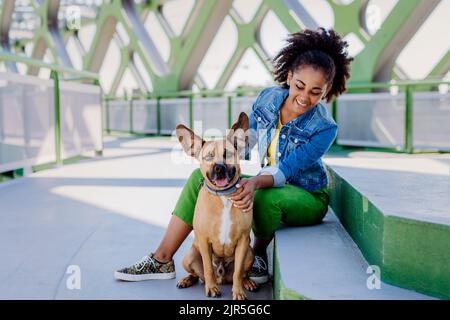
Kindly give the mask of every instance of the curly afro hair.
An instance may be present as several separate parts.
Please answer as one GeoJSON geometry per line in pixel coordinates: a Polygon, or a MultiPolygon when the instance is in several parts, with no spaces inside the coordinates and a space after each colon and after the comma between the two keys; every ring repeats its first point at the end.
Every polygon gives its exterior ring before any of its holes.
{"type": "Polygon", "coordinates": [[[315,31],[306,29],[302,32],[290,34],[287,40],[287,45],[273,58],[274,72],[275,80],[288,90],[287,78],[289,71],[295,72],[299,67],[309,65],[316,69],[322,70],[326,76],[328,81],[332,86],[325,97],[328,103],[346,90],[346,82],[350,76],[350,65],[354,58],[348,56],[347,48],[349,44],[340,37],[333,29],[327,30],[320,28],[315,31]]]}

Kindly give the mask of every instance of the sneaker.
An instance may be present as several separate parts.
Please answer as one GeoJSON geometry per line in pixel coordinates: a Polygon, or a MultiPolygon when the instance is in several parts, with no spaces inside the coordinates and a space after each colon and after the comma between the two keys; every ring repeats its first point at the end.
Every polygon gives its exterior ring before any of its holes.
{"type": "Polygon", "coordinates": [[[126,281],[141,281],[155,279],[171,279],[175,278],[175,267],[173,259],[169,262],[165,263],[158,262],[153,256],[153,252],[150,255],[143,257],[140,261],[129,267],[121,269],[122,270],[115,271],[114,276],[116,279],[126,281]]]}
{"type": "Polygon", "coordinates": [[[253,265],[249,273],[249,278],[259,284],[262,284],[268,282],[269,278],[267,263],[266,262],[262,257],[255,255],[255,257],[253,265]]]}

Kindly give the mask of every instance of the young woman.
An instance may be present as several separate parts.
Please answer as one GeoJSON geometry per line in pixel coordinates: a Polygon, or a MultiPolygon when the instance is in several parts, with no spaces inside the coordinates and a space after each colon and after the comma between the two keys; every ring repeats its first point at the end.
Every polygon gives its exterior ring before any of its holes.
{"type": "MultiPolygon", "coordinates": [[[[346,82],[350,75],[350,65],[352,60],[347,53],[347,43],[334,31],[320,28],[316,31],[307,30],[289,35],[287,44],[274,58],[274,76],[280,86],[266,88],[258,95],[249,116],[251,132],[257,133],[249,136],[250,148],[257,143],[262,168],[258,176],[242,178],[238,187],[240,192],[231,198],[235,206],[247,211],[253,208],[253,213],[255,241],[253,247],[255,254],[254,264],[249,277],[260,284],[268,281],[268,274],[266,249],[280,225],[300,226],[317,224],[321,222],[327,211],[329,200],[327,185],[328,181],[321,159],[331,145],[337,134],[337,126],[324,105],[320,102],[323,98],[328,102],[346,91],[346,82]]],[[[190,176],[180,196],[165,234],[156,251],[130,267],[115,272],[115,277],[122,280],[135,281],[154,279],[169,279],[175,277],[175,269],[172,257],[191,231],[195,205],[199,190],[198,185],[202,176],[198,168],[190,176]]]]}

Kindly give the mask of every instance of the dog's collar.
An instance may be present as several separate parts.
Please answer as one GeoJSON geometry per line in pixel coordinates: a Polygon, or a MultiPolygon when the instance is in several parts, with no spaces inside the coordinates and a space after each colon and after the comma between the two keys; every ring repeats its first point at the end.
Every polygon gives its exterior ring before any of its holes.
{"type": "Polygon", "coordinates": [[[216,190],[212,188],[206,183],[205,179],[203,179],[203,184],[210,193],[215,195],[218,196],[226,196],[231,194],[235,192],[237,188],[236,189],[236,185],[240,182],[241,178],[240,176],[237,181],[231,186],[225,189],[221,190],[216,190]]]}

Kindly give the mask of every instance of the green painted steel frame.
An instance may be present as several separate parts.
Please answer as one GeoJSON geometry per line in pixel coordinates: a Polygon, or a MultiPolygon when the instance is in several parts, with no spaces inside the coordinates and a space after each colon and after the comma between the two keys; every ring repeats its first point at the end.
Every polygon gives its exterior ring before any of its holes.
{"type": "MultiPolygon", "coordinates": [[[[133,54],[137,54],[141,60],[145,70],[140,70],[148,75],[152,83],[153,92],[175,91],[190,89],[194,78],[186,79],[186,71],[194,60],[198,60],[195,49],[210,38],[204,36],[212,19],[219,19],[214,14],[221,5],[227,4],[224,8],[229,8],[227,13],[237,28],[237,44],[217,82],[215,89],[224,89],[246,49],[253,50],[258,58],[269,72],[271,68],[268,55],[261,42],[261,26],[268,12],[273,12],[290,33],[298,31],[305,27],[296,15],[280,0],[262,0],[256,9],[253,17],[248,23],[241,20],[235,8],[231,6],[231,0],[196,0],[187,20],[184,30],[179,36],[174,34],[161,11],[165,1],[155,0],[136,4],[136,10],[141,17],[146,17],[151,11],[160,23],[170,43],[170,56],[167,62],[167,72],[161,75],[155,71],[133,28],[123,8],[128,1],[112,1],[101,6],[98,18],[95,20],[96,30],[91,47],[85,48],[86,52],[83,58],[83,69],[97,72],[100,68],[105,53],[113,37],[117,24],[121,23],[130,41],[129,45],[120,49],[120,58],[119,69],[115,76],[111,91],[107,94],[116,95],[121,80],[128,65],[133,64],[133,54]]],[[[393,70],[390,78],[377,78],[385,64],[392,63],[398,53],[396,48],[387,63],[383,54],[393,47],[406,44],[392,43],[401,30],[421,13],[426,17],[430,8],[423,8],[420,0],[399,0],[376,33],[372,36],[366,31],[364,12],[368,4],[368,0],[355,0],[346,6],[333,0],[326,0],[334,15],[334,29],[344,36],[352,33],[364,44],[364,48],[355,58],[352,68],[351,83],[370,82],[377,80],[385,81],[401,77],[393,70]]],[[[32,1],[35,13],[42,22],[33,39],[34,45],[43,40],[52,53],[57,63],[62,63],[56,53],[48,28],[50,3],[53,7],[56,0],[43,0],[41,6],[32,1]]],[[[443,77],[450,67],[450,55],[448,51],[430,72],[429,77],[443,77]]],[[[60,30],[64,37],[70,36],[78,37],[78,33],[71,30],[60,30]]],[[[27,41],[18,44],[22,47],[27,41]]],[[[36,65],[33,72],[40,66],[36,65]]],[[[203,89],[202,84],[196,83],[203,89]]],[[[203,56],[207,53],[202,51],[203,56]]]]}

